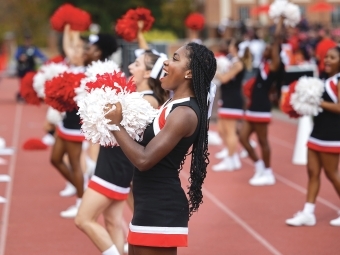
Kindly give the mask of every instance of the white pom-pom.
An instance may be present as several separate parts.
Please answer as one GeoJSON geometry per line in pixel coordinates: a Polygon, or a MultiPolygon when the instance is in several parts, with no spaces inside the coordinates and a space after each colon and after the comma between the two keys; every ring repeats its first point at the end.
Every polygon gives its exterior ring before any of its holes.
{"type": "Polygon", "coordinates": [[[51,107],[49,107],[47,111],[46,118],[47,121],[52,124],[57,125],[62,121],[65,114],[66,113],[62,113],[55,109],[51,107]]]}
{"type": "Polygon", "coordinates": [[[89,82],[95,82],[97,74],[101,75],[107,73],[112,73],[115,71],[119,72],[120,70],[119,66],[112,60],[108,60],[102,61],[98,60],[91,63],[88,67],[85,73],[86,77],[86,78],[82,79],[81,83],[79,87],[75,88],[76,97],[73,99],[77,102],[83,97],[86,95],[86,84],[89,82]]]}
{"type": "MultiPolygon", "coordinates": [[[[217,57],[216,58],[216,62],[217,66],[216,70],[216,74],[223,74],[229,71],[232,65],[232,61],[225,56],[219,56],[217,57]]],[[[212,82],[216,84],[217,85],[221,85],[221,83],[215,76],[212,82]]]]}
{"type": "Polygon", "coordinates": [[[276,24],[279,20],[282,15],[285,17],[284,22],[285,25],[294,27],[300,22],[301,18],[301,14],[299,6],[295,4],[289,2],[285,0],[275,0],[270,6],[268,14],[269,14],[269,17],[273,19],[276,24]]]}
{"type": "Polygon", "coordinates": [[[117,144],[116,140],[111,131],[116,130],[120,130],[118,126],[113,124],[109,124],[110,120],[106,119],[105,115],[107,111],[106,104],[112,104],[121,103],[122,107],[123,120],[120,124],[125,128],[128,133],[133,139],[138,140],[145,129],[153,120],[157,116],[158,110],[154,109],[143,97],[141,93],[135,92],[130,94],[124,91],[117,93],[116,89],[113,89],[109,87],[104,87],[100,89],[93,89],[90,93],[86,92],[85,96],[81,98],[78,102],[79,109],[78,112],[82,121],[82,130],[86,139],[104,146],[112,146],[117,144]]]}
{"type": "Polygon", "coordinates": [[[50,64],[43,65],[40,69],[38,73],[34,76],[33,81],[33,87],[37,94],[39,98],[44,98],[45,96],[45,82],[66,71],[68,68],[65,64],[59,63],[48,63],[50,64]]]}
{"type": "Polygon", "coordinates": [[[322,96],[324,92],[324,82],[318,78],[310,77],[301,77],[298,81],[296,85],[294,93],[293,92],[291,96],[290,103],[296,112],[301,115],[311,115],[315,116],[322,111],[320,104],[322,100],[322,96]]]}

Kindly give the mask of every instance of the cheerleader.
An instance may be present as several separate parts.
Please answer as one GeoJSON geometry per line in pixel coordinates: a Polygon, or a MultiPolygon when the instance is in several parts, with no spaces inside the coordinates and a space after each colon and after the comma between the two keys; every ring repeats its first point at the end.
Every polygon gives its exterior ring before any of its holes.
{"type": "Polygon", "coordinates": [[[216,73],[216,78],[222,83],[221,88],[221,105],[218,111],[219,120],[218,121],[219,131],[223,139],[225,145],[228,150],[228,155],[219,163],[213,166],[211,170],[218,171],[232,171],[241,167],[241,163],[237,151],[238,140],[237,131],[237,124],[238,120],[243,119],[244,112],[243,109],[244,107],[242,91],[242,83],[245,71],[247,69],[251,68],[252,63],[249,49],[242,59],[238,59],[238,48],[239,42],[232,40],[229,45],[229,53],[232,57],[232,67],[227,73],[223,74],[216,73]],[[248,65],[246,69],[246,64],[248,65]]]}
{"type": "Polygon", "coordinates": [[[284,18],[282,16],[278,24],[277,24],[273,43],[267,45],[263,55],[263,60],[257,73],[251,93],[250,98],[250,102],[245,113],[245,121],[240,132],[240,141],[247,151],[249,156],[255,162],[255,175],[250,179],[249,183],[254,186],[271,185],[275,184],[275,178],[270,167],[270,148],[268,140],[268,125],[271,120],[271,104],[269,96],[269,92],[272,85],[275,80],[281,65],[280,54],[280,36],[284,18]],[[257,136],[261,149],[263,159],[260,159],[251,145],[249,141],[249,138],[254,131],[257,136]]]}
{"type": "MultiPolygon", "coordinates": [[[[101,146],[99,153],[96,169],[94,174],[85,193],[78,213],[75,222],[78,228],[85,232],[103,254],[108,255],[116,255],[123,254],[124,238],[121,225],[123,220],[123,216],[124,202],[128,197],[130,190],[134,166],[125,155],[119,146],[113,147],[105,147],[101,146]],[[106,229],[97,222],[98,216],[103,213],[106,229]]],[[[155,108],[164,103],[166,97],[166,93],[161,87],[159,79],[163,66],[156,63],[164,63],[164,58],[149,51],[144,52],[129,66],[129,70],[136,84],[136,90],[144,95],[144,98],[155,108]]]]}
{"type": "MultiPolygon", "coordinates": [[[[308,181],[306,202],[302,211],[298,212],[293,218],[286,220],[286,224],[293,226],[312,226],[316,224],[316,220],[314,212],[316,199],[320,188],[320,175],[323,168],[326,176],[330,181],[334,187],[339,197],[340,195],[340,179],[338,170],[340,149],[340,47],[329,49],[325,57],[325,71],[329,78],[325,82],[325,89],[320,107],[324,110],[314,118],[314,126],[307,144],[308,150],[307,170],[308,174],[308,181]]],[[[340,226],[340,217],[330,221],[331,226],[340,226]]]]}
{"type": "MultiPolygon", "coordinates": [[[[77,115],[77,109],[66,113],[62,123],[57,126],[57,135],[55,143],[53,147],[51,158],[51,162],[64,177],[68,182],[72,183],[76,190],[77,199],[76,204],[61,212],[61,217],[66,218],[74,218],[76,215],[81,202],[81,199],[83,194],[87,176],[83,174],[80,157],[82,152],[82,142],[84,141],[84,137],[81,131],[81,123],[79,115],[77,115]],[[69,163],[69,168],[64,162],[63,157],[66,153],[68,155],[69,163]]],[[[63,40],[63,48],[68,60],[71,65],[70,69],[74,72],[85,72],[85,65],[89,64],[93,61],[100,59],[104,60],[110,56],[118,48],[115,40],[112,36],[100,35],[90,38],[89,45],[86,45],[85,41],[81,39],[78,31],[72,31],[69,25],[66,25],[65,28],[63,40]]]]}
{"type": "Polygon", "coordinates": [[[211,83],[216,71],[216,61],[213,53],[204,46],[194,43],[190,43],[175,52],[172,59],[164,62],[165,77],[161,79],[163,89],[174,91],[174,96],[161,107],[160,112],[151,125],[145,130],[143,139],[139,144],[134,141],[120,124],[122,119],[121,104],[116,104],[117,109],[106,115],[112,122],[120,127],[120,132],[113,131],[114,136],[125,154],[135,166],[133,180],[134,212],[128,237],[130,254],[177,254],[177,247],[187,246],[188,224],[189,217],[197,210],[202,202],[202,187],[206,174],[206,168],[209,162],[208,157],[208,129],[209,125],[207,97],[211,105],[213,100],[208,96],[215,93],[208,93],[211,83]],[[179,172],[182,168],[188,151],[192,145],[189,185],[189,202],[179,180],[179,172]]]}

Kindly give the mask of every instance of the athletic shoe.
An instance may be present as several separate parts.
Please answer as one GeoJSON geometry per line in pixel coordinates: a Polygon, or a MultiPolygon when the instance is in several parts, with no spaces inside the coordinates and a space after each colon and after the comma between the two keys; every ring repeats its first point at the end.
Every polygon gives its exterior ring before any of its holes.
{"type": "Polygon", "coordinates": [[[208,144],[211,145],[221,145],[222,143],[222,139],[220,137],[217,132],[213,131],[208,131],[208,144]]]}
{"type": "Polygon", "coordinates": [[[70,207],[66,210],[61,212],[60,215],[61,217],[66,218],[75,218],[78,212],[78,206],[76,205],[74,205],[70,207]]]}
{"type": "Polygon", "coordinates": [[[130,244],[126,243],[124,245],[124,254],[128,254],[128,251],[129,245],[130,244]]]}
{"type": "Polygon", "coordinates": [[[222,159],[228,156],[228,150],[227,148],[223,148],[221,151],[215,154],[215,158],[220,159],[222,159]]]}
{"type": "Polygon", "coordinates": [[[234,162],[233,164],[232,158],[228,157],[224,158],[221,162],[217,164],[212,167],[212,170],[217,172],[222,171],[234,171],[235,169],[234,162]]]}
{"type": "Polygon", "coordinates": [[[69,182],[67,182],[65,187],[61,192],[60,190],[59,195],[63,197],[67,197],[72,196],[76,194],[76,188],[69,182]]]}
{"type": "Polygon", "coordinates": [[[304,226],[302,225],[309,226],[314,226],[316,223],[316,219],[314,214],[310,213],[306,213],[302,211],[299,211],[298,213],[293,216],[295,217],[286,220],[286,224],[292,226],[304,226]]]}
{"type": "Polygon", "coordinates": [[[232,157],[232,158],[234,165],[235,169],[240,169],[242,165],[238,154],[236,152],[232,157]]]}
{"type": "MultiPolygon", "coordinates": [[[[340,226],[340,216],[339,217],[335,219],[330,221],[330,225],[335,226],[340,226]]],[[[340,215],[340,211],[339,214],[340,215]]]]}
{"type": "Polygon", "coordinates": [[[0,203],[6,203],[7,201],[5,198],[0,196],[0,203]]]}
{"type": "Polygon", "coordinates": [[[254,176],[249,180],[249,184],[253,186],[257,186],[274,185],[275,183],[275,178],[272,172],[267,173],[264,171],[256,171],[254,176]]]}

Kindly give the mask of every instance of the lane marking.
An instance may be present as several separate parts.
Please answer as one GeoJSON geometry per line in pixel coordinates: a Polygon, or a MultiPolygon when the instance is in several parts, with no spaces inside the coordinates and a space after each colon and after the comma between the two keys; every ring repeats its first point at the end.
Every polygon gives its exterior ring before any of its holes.
{"type": "MultiPolygon", "coordinates": [[[[17,150],[11,157],[8,173],[12,181],[8,182],[6,189],[5,196],[5,197],[7,201],[4,205],[2,217],[2,223],[0,233],[0,255],[5,255],[5,250],[7,234],[9,217],[12,192],[13,188],[14,176],[16,166],[17,156],[17,152],[18,154],[17,150]]],[[[15,148],[18,148],[19,139],[19,135],[21,120],[23,110],[23,106],[21,104],[17,104],[16,106],[15,113],[15,117],[13,133],[12,141],[11,146],[15,148]]]]}
{"type": "MultiPolygon", "coordinates": [[[[282,255],[282,253],[278,251],[275,247],[271,245],[268,241],[252,228],[243,220],[240,217],[224,204],[210,192],[205,188],[202,188],[202,191],[207,198],[211,200],[214,204],[231,218],[237,223],[247,232],[273,254],[276,255],[282,255]]],[[[183,175],[187,180],[190,176],[185,172],[181,171],[181,175],[183,175]]]]}

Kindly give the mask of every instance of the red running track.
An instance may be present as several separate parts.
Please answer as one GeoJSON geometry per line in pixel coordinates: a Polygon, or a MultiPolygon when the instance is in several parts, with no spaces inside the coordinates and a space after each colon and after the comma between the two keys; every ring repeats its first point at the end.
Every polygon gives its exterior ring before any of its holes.
{"type": "MultiPolygon", "coordinates": [[[[316,209],[317,225],[313,227],[289,227],[283,222],[303,207],[305,196],[305,190],[307,178],[305,166],[296,166],[291,164],[297,124],[276,117],[270,127],[270,141],[272,148],[272,164],[277,180],[276,185],[268,187],[252,187],[247,183],[253,173],[252,163],[247,159],[242,160],[243,166],[241,170],[233,172],[213,172],[210,167],[218,161],[212,156],[222,148],[218,146],[210,146],[211,159],[206,180],[204,184],[204,202],[199,210],[191,219],[189,225],[189,248],[179,248],[179,255],[233,254],[242,255],[288,254],[293,255],[327,255],[340,254],[340,228],[329,226],[329,221],[337,216],[339,200],[330,183],[322,175],[322,185],[316,209]]],[[[0,183],[0,195],[7,198],[8,202],[0,205],[0,255],[24,254],[28,255],[63,254],[71,255],[86,254],[100,254],[88,238],[75,227],[73,221],[60,218],[58,213],[74,203],[74,198],[62,198],[57,194],[66,184],[49,162],[50,149],[43,151],[25,151],[21,148],[24,141],[30,137],[43,137],[42,123],[45,116],[46,106],[37,107],[15,103],[13,98],[18,84],[15,79],[5,79],[0,82],[0,136],[5,138],[8,146],[15,147],[16,153],[11,156],[0,156],[8,160],[8,165],[0,165],[0,174],[9,174],[13,180],[8,183],[0,183]]],[[[189,164],[187,164],[181,175],[184,188],[187,184],[189,164]]],[[[126,208],[125,215],[126,223],[130,220],[131,214],[126,208]]]]}

